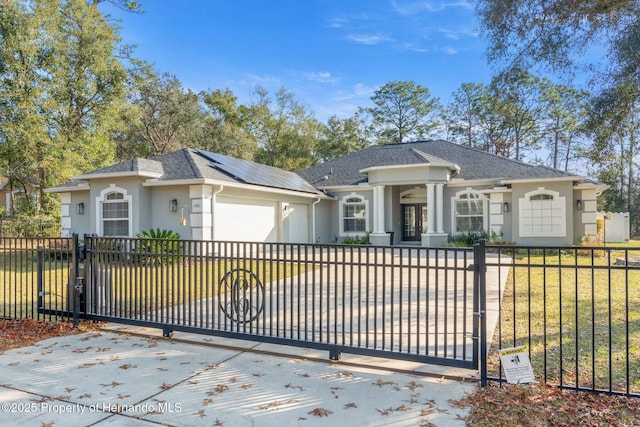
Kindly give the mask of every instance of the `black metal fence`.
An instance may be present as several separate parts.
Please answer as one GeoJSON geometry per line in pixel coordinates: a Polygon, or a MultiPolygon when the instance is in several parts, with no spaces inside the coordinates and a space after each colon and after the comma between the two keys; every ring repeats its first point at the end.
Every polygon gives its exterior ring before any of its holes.
{"type": "Polygon", "coordinates": [[[12,238],[2,237],[0,241],[0,318],[10,319],[25,318],[57,320],[60,315],[65,316],[68,305],[67,303],[69,278],[72,277],[73,241],[69,238],[12,238]],[[45,305],[53,310],[44,314],[39,308],[45,305]],[[40,289],[43,283],[47,283],[47,290],[40,289]]]}
{"type": "Polygon", "coordinates": [[[525,345],[537,379],[569,389],[604,392],[640,397],[640,248],[586,247],[513,247],[487,246],[487,267],[498,267],[500,288],[498,295],[499,312],[487,314],[499,317],[492,335],[487,367],[489,380],[506,381],[497,350],[525,345]]]}

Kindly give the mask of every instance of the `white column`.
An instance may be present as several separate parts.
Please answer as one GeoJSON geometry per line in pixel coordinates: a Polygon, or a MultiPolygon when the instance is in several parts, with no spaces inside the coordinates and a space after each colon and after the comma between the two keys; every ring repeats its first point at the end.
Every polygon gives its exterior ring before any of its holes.
{"type": "Polygon", "coordinates": [[[427,187],[427,234],[433,234],[435,231],[435,206],[434,189],[435,185],[432,183],[430,183],[426,185],[427,187]]]}
{"type": "Polygon", "coordinates": [[[444,233],[443,221],[444,211],[443,195],[443,191],[444,183],[438,183],[435,188],[436,190],[436,216],[437,220],[436,225],[436,232],[441,234],[444,233]]]}
{"type": "Polygon", "coordinates": [[[373,186],[373,204],[374,208],[373,217],[373,232],[377,234],[385,232],[385,214],[384,191],[385,186],[373,186]]]}

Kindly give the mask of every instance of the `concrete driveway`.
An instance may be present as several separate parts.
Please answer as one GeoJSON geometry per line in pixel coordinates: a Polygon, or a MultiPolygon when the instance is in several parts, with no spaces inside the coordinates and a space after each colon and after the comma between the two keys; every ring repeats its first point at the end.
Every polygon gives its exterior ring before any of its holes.
{"type": "Polygon", "coordinates": [[[474,372],[399,361],[344,355],[339,363],[329,363],[327,354],[318,351],[179,333],[172,339],[163,339],[159,330],[108,325],[106,330],[44,340],[34,346],[8,351],[0,355],[0,419],[3,425],[39,426],[147,425],[194,426],[206,425],[243,426],[413,426],[417,425],[464,426],[465,412],[452,403],[475,390],[474,372]]]}

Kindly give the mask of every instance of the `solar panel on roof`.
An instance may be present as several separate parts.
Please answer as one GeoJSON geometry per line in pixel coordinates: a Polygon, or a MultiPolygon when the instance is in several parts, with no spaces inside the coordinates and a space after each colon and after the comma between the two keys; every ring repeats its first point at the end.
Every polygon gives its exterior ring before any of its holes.
{"type": "Polygon", "coordinates": [[[220,170],[238,180],[251,184],[307,192],[317,192],[317,190],[306,181],[296,174],[273,167],[252,162],[202,150],[197,150],[198,153],[212,162],[214,167],[220,170]]]}

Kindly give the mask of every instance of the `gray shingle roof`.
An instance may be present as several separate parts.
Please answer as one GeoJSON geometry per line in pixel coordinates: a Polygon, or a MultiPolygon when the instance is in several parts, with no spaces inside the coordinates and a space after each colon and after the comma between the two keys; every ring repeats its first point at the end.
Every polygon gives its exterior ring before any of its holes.
{"type": "Polygon", "coordinates": [[[356,185],[367,181],[367,175],[358,171],[371,167],[385,165],[437,164],[448,163],[457,165],[461,168],[456,178],[471,180],[493,179],[497,180],[538,179],[568,177],[577,175],[538,165],[532,165],[442,140],[432,140],[408,143],[373,146],[298,172],[299,175],[318,187],[324,187],[348,185],[356,185]]]}
{"type": "Polygon", "coordinates": [[[83,174],[88,176],[92,175],[121,173],[132,172],[140,172],[148,174],[163,174],[162,163],[149,159],[139,158],[125,161],[106,167],[83,174]]]}
{"type": "Polygon", "coordinates": [[[186,148],[168,154],[156,156],[149,159],[138,158],[95,170],[79,176],[80,179],[90,179],[95,176],[124,173],[129,172],[143,176],[154,176],[158,182],[167,182],[179,180],[193,180],[204,179],[221,182],[249,184],[272,188],[305,192],[310,193],[319,193],[316,189],[297,174],[273,167],[205,151],[186,148]]]}

